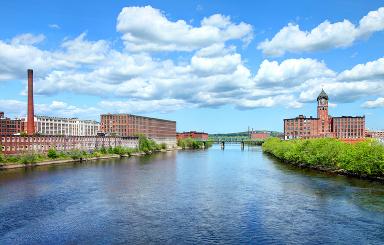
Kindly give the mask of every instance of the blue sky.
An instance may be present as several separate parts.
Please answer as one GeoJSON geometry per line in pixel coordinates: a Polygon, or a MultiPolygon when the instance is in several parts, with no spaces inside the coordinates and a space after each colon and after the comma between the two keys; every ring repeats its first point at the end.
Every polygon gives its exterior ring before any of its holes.
{"type": "Polygon", "coordinates": [[[330,98],[330,115],[367,115],[367,128],[384,129],[384,6],[382,1],[184,1],[88,1],[23,1],[15,0],[0,2],[0,109],[10,116],[24,116],[26,109],[26,69],[33,68],[35,75],[35,101],[37,114],[73,117],[98,120],[100,113],[124,112],[176,120],[178,130],[202,130],[210,133],[243,131],[249,128],[282,131],[283,118],[296,116],[300,114],[316,116],[315,98],[323,86],[330,98]]]}

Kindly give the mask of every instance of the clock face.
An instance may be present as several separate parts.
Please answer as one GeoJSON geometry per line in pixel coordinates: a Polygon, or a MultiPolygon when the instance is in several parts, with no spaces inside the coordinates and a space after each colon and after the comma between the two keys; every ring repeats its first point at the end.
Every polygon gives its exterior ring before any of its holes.
{"type": "Polygon", "coordinates": [[[326,101],[323,97],[321,100],[320,98],[320,104],[322,105],[326,105],[326,101]]]}

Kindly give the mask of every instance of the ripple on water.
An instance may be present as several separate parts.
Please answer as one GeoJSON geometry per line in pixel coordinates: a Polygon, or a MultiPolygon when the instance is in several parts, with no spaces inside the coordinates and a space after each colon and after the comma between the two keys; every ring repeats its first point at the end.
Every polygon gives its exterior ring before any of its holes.
{"type": "Polygon", "coordinates": [[[140,244],[160,243],[175,244],[298,244],[338,243],[351,244],[384,244],[384,185],[377,183],[340,176],[328,175],[314,171],[300,169],[280,163],[263,154],[258,146],[241,151],[239,146],[229,146],[223,151],[214,148],[207,151],[162,154],[141,158],[115,159],[77,165],[46,166],[23,172],[24,170],[0,172],[0,244],[125,244],[129,243],[140,244]]]}

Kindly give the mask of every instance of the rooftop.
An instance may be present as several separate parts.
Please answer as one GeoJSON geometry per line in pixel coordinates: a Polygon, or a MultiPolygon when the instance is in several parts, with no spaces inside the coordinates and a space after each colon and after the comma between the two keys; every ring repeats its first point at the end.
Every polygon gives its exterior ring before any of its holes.
{"type": "Polygon", "coordinates": [[[324,99],[328,100],[328,96],[323,89],[322,90],[317,98],[317,100],[324,99]]]}
{"type": "Polygon", "coordinates": [[[106,114],[102,114],[100,115],[101,117],[106,116],[130,116],[134,117],[145,118],[155,120],[165,121],[170,122],[175,122],[176,124],[176,121],[163,119],[156,118],[143,116],[135,115],[127,113],[118,113],[114,114],[112,113],[108,113],[106,114]]]}

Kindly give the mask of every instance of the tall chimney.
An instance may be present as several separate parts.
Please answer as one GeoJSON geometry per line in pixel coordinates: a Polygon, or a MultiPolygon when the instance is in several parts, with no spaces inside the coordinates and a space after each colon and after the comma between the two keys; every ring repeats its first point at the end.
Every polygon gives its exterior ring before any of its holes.
{"type": "Polygon", "coordinates": [[[33,71],[32,69],[28,69],[28,101],[27,128],[27,133],[28,135],[32,135],[35,133],[34,116],[34,110],[33,91],[33,71]]]}

